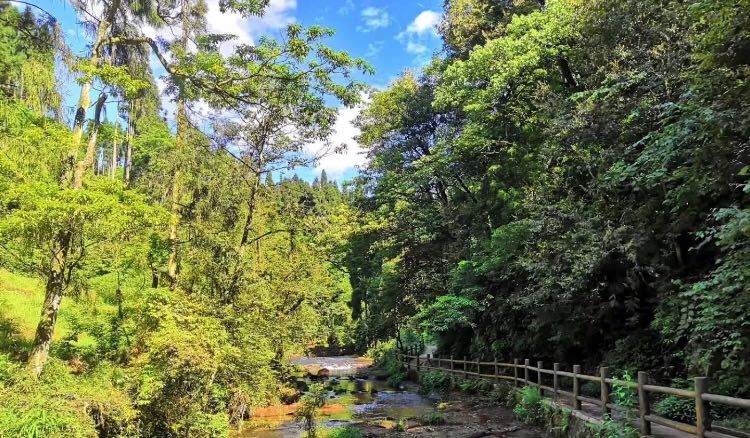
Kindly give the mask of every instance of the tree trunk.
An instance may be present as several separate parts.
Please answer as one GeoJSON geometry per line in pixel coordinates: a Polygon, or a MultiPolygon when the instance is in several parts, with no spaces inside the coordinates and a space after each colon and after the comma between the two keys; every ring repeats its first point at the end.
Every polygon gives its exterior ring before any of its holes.
{"type": "MultiPolygon", "coordinates": [[[[34,375],[39,376],[48,358],[50,346],[64,291],[68,283],[71,268],[68,264],[67,258],[74,237],[69,230],[60,230],[54,240],[49,273],[47,279],[45,299],[29,358],[28,367],[34,375]]],[[[78,162],[75,168],[75,173],[71,172],[74,161],[78,154],[78,149],[81,141],[86,111],[90,104],[90,98],[92,79],[88,76],[82,84],[74,123],[73,136],[74,143],[66,168],[62,175],[63,185],[71,184],[72,176],[72,188],[78,191],[82,186],[83,173],[92,165],[96,144],[96,136],[98,132],[98,126],[94,126],[84,159],[78,162]]],[[[89,65],[96,67],[99,63],[100,55],[99,50],[105,39],[120,6],[120,0],[112,0],[106,15],[99,23],[91,57],[88,61],[89,65]]],[[[106,94],[102,93],[97,102],[95,113],[95,125],[97,125],[101,115],[101,110],[106,99],[106,94]]]]}
{"type": "MultiPolygon", "coordinates": [[[[255,179],[251,188],[250,196],[247,203],[248,209],[246,219],[243,228],[243,232],[237,250],[238,257],[227,292],[227,296],[231,297],[236,295],[236,290],[242,268],[242,264],[247,248],[254,221],[254,216],[257,200],[257,195],[260,188],[260,172],[255,172],[255,179]]],[[[260,154],[262,160],[262,150],[260,154]]]]}
{"type": "Polygon", "coordinates": [[[169,234],[168,238],[170,247],[170,253],[168,263],[168,275],[170,284],[170,288],[174,288],[177,282],[179,269],[178,252],[178,243],[179,229],[181,221],[181,195],[182,187],[181,182],[182,176],[182,172],[180,168],[185,148],[185,138],[187,126],[187,121],[185,111],[185,105],[183,97],[179,95],[177,103],[177,134],[176,145],[178,160],[173,177],[169,229],[169,234]]]}
{"type": "Polygon", "coordinates": [[[87,169],[91,167],[94,161],[94,156],[96,151],[97,139],[99,130],[101,123],[101,113],[107,97],[107,93],[101,93],[97,101],[96,105],[94,121],[89,137],[87,148],[83,159],[77,163],[74,175],[73,186],[74,189],[82,189],[83,178],[87,169]]]}
{"type": "MultiPolygon", "coordinates": [[[[90,104],[90,96],[93,78],[86,76],[82,82],[78,105],[74,121],[73,134],[73,144],[76,151],[81,141],[86,112],[90,104]]],[[[96,36],[93,45],[92,54],[87,63],[93,67],[97,67],[100,60],[100,49],[114,20],[116,13],[120,6],[120,0],[113,0],[105,17],[99,23],[96,36]]]]}
{"type": "MultiPolygon", "coordinates": [[[[185,97],[183,88],[179,87],[176,106],[177,129],[176,144],[177,163],[172,182],[172,194],[170,214],[170,224],[169,235],[170,253],[168,263],[168,274],[171,289],[175,289],[179,271],[178,246],[178,239],[181,220],[181,195],[182,187],[181,183],[182,175],[181,167],[186,147],[186,135],[189,128],[185,105],[185,97]]],[[[191,10],[189,0],[183,0],[181,5],[182,27],[182,34],[180,38],[179,45],[183,52],[187,50],[191,26],[190,20],[191,10]]]]}
{"type": "Polygon", "coordinates": [[[131,102],[130,109],[128,116],[127,139],[126,156],[124,166],[125,166],[124,173],[124,179],[126,184],[130,183],[131,176],[132,156],[132,143],[134,134],[133,117],[133,105],[131,102]]]}
{"type": "Polygon", "coordinates": [[[51,266],[47,281],[45,298],[41,313],[28,363],[29,370],[36,376],[40,375],[48,357],[53,334],[66,282],[65,275],[65,267],[71,240],[70,234],[66,232],[61,234],[56,238],[51,257],[51,266]]]}
{"type": "Polygon", "coordinates": [[[116,174],[118,159],[118,148],[117,139],[118,123],[116,122],[114,126],[113,143],[112,157],[111,162],[110,177],[115,180],[116,174]]]}

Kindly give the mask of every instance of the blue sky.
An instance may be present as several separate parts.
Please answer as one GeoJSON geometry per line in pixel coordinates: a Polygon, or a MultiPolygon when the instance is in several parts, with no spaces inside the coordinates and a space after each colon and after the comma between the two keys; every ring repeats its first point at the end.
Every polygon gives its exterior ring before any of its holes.
{"type": "MultiPolygon", "coordinates": [[[[392,79],[407,68],[417,69],[424,65],[441,46],[435,27],[442,12],[442,0],[407,1],[397,0],[272,0],[264,17],[247,19],[234,15],[221,14],[218,8],[218,0],[206,0],[209,7],[208,22],[210,31],[236,34],[242,42],[254,42],[262,35],[275,36],[289,23],[294,22],[307,26],[316,24],[334,28],[337,34],[328,41],[331,47],[368,60],[376,70],[376,74],[360,77],[364,81],[378,88],[386,86],[392,79]]],[[[356,167],[364,162],[362,151],[352,137],[358,134],[352,123],[359,110],[355,108],[342,108],[331,140],[334,144],[347,143],[348,151],[341,155],[332,155],[325,157],[317,168],[305,168],[294,171],[304,179],[311,180],[324,168],[333,179],[341,180],[350,178],[356,174],[356,167]]],[[[64,0],[36,0],[38,4],[53,13],[61,23],[68,41],[75,53],[84,53],[88,38],[78,25],[75,10],[64,0]]],[[[74,82],[69,79],[66,89],[69,99],[66,103],[73,109],[78,91],[74,82]]],[[[158,67],[155,72],[158,76],[164,72],[158,67]]],[[[169,110],[169,103],[164,106],[169,110]]]]}

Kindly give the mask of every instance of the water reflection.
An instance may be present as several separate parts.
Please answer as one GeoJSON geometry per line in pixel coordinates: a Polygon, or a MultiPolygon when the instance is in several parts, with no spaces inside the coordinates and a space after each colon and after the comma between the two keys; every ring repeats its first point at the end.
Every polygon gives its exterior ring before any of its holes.
{"type": "MultiPolygon", "coordinates": [[[[335,378],[323,380],[329,390],[329,400],[319,420],[320,427],[333,428],[360,422],[377,423],[381,421],[415,418],[421,417],[434,409],[433,404],[415,393],[404,391],[395,391],[387,387],[384,382],[350,377],[341,379],[335,378]]],[[[246,430],[236,436],[243,438],[290,438],[302,436],[301,426],[293,421],[293,414],[287,413],[286,415],[264,418],[269,424],[254,430],[246,430]]],[[[306,384],[310,380],[304,379],[306,384]]]]}

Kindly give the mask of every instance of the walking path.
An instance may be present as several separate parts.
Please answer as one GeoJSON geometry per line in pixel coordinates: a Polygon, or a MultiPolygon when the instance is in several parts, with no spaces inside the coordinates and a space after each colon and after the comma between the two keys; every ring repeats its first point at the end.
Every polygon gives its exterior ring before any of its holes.
{"type": "MultiPolygon", "coordinates": [[[[546,399],[551,400],[560,405],[564,405],[570,409],[574,415],[586,421],[599,424],[601,422],[602,414],[601,407],[592,403],[584,402],[581,403],[581,410],[574,410],[572,402],[568,397],[550,397],[545,395],[546,399]]],[[[652,434],[653,438],[686,438],[693,437],[696,435],[653,423],[651,424],[652,434]]],[[[634,418],[631,422],[636,428],[640,429],[640,420],[635,413],[634,418]]],[[[435,351],[420,354],[420,360],[427,360],[435,351]]],[[[614,419],[623,419],[621,412],[612,411],[614,419]]],[[[727,435],[726,438],[733,438],[727,435]]]]}

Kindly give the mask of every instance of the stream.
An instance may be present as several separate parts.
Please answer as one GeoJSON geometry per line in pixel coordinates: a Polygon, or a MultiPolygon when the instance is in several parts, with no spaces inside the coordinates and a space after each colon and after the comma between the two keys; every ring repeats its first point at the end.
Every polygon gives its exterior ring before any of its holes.
{"type": "MultiPolygon", "coordinates": [[[[368,360],[354,357],[321,357],[317,358],[300,358],[291,362],[305,367],[314,376],[322,367],[330,371],[330,377],[316,380],[329,386],[328,400],[318,419],[319,428],[334,428],[358,423],[383,424],[396,421],[422,417],[434,409],[434,403],[412,391],[389,388],[385,382],[367,374],[368,360]]],[[[302,434],[301,425],[293,420],[294,408],[290,406],[277,406],[256,410],[254,420],[233,436],[240,438],[296,438],[302,434]]],[[[300,385],[309,384],[310,378],[301,379],[300,385]]]]}

